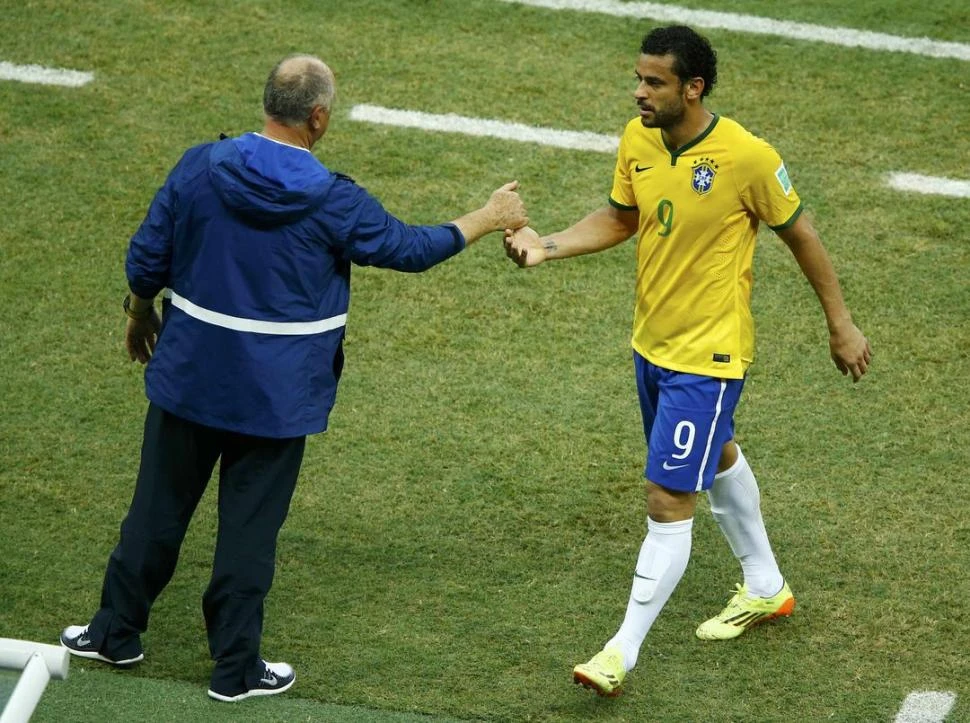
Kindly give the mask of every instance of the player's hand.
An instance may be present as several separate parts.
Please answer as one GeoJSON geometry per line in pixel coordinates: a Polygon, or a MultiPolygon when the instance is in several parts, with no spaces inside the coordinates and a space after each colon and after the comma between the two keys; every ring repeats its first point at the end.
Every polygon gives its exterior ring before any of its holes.
{"type": "Polygon", "coordinates": [[[519,185],[517,181],[511,181],[493,192],[486,206],[493,218],[493,228],[498,231],[507,228],[517,229],[527,225],[529,221],[524,204],[517,191],[519,185]]]}
{"type": "Polygon", "coordinates": [[[868,340],[856,326],[851,322],[831,332],[830,337],[830,348],[831,356],[836,366],[844,376],[851,374],[854,382],[858,382],[868,370],[872,357],[872,351],[868,340]]]}
{"type": "Polygon", "coordinates": [[[125,333],[125,344],[131,360],[146,364],[152,356],[161,324],[161,320],[157,311],[153,308],[150,315],[143,319],[137,319],[128,318],[125,333]]]}
{"type": "Polygon", "coordinates": [[[505,228],[504,244],[507,256],[521,268],[536,266],[547,259],[547,250],[543,245],[537,232],[529,226],[518,229],[505,228]]]}

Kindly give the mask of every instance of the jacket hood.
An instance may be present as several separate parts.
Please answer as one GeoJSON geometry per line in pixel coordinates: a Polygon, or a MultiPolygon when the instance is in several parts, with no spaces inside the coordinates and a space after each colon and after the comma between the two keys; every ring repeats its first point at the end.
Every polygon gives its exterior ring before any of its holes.
{"type": "Polygon", "coordinates": [[[271,140],[254,133],[249,133],[238,138],[228,139],[212,144],[209,159],[209,177],[223,203],[248,224],[259,227],[269,227],[292,223],[312,213],[325,199],[334,182],[334,175],[308,151],[271,140]]]}

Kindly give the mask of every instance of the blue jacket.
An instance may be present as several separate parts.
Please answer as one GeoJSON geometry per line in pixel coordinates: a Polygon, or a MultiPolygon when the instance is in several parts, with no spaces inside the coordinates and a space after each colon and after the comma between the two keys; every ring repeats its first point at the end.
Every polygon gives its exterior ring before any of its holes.
{"type": "Polygon", "coordinates": [[[280,438],[295,437],[325,430],[343,364],[342,343],[349,301],[351,263],[415,272],[424,270],[463,250],[466,242],[455,225],[409,226],[385,211],[378,201],[344,175],[332,173],[309,152],[253,134],[189,148],[171,172],[130,243],[125,267],[130,287],[136,295],[151,299],[164,290],[163,323],[154,354],[146,367],[146,394],[152,402],[175,415],[204,425],[256,436],[280,438]]]}

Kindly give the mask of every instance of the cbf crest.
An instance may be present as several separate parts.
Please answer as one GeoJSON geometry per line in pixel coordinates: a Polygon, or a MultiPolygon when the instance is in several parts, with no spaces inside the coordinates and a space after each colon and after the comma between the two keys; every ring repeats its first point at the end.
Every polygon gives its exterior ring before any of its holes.
{"type": "Polygon", "coordinates": [[[691,186],[695,192],[701,195],[705,195],[711,191],[718,169],[718,164],[712,159],[707,157],[703,157],[696,160],[693,165],[692,170],[691,186]]]}

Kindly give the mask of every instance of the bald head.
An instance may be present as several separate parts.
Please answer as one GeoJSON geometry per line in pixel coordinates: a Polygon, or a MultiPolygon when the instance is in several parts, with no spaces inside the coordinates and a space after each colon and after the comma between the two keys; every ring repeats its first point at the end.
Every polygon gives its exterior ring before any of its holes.
{"type": "Polygon", "coordinates": [[[334,97],[334,77],[328,66],[316,57],[307,55],[292,55],[280,61],[269,74],[264,90],[263,106],[267,117],[283,125],[290,126],[298,126],[306,122],[315,106],[320,106],[329,113],[334,97]]]}

